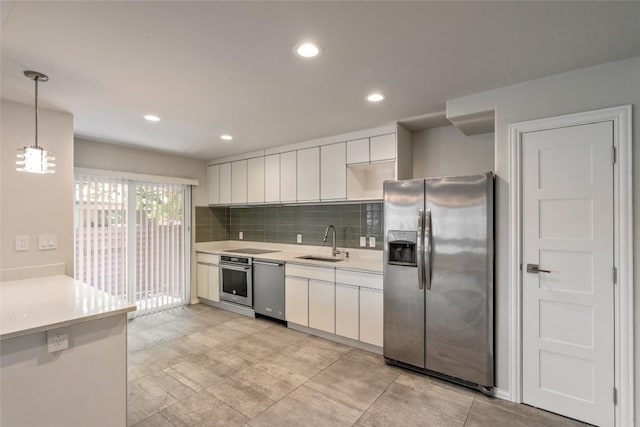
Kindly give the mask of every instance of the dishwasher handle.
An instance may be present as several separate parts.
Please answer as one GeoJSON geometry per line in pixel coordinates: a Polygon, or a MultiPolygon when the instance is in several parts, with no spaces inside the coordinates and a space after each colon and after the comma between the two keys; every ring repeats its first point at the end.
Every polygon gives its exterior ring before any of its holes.
{"type": "Polygon", "coordinates": [[[284,266],[284,262],[272,262],[258,261],[254,260],[253,263],[255,265],[259,265],[272,266],[277,267],[284,266]]]}

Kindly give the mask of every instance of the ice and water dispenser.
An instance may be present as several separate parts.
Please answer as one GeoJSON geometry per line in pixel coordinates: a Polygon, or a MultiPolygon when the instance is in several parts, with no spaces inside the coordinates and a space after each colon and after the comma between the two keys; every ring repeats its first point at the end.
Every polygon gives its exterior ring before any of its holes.
{"type": "Polygon", "coordinates": [[[387,234],[388,250],[389,255],[388,260],[388,264],[393,265],[416,267],[417,265],[417,232],[413,231],[391,230],[387,234]]]}

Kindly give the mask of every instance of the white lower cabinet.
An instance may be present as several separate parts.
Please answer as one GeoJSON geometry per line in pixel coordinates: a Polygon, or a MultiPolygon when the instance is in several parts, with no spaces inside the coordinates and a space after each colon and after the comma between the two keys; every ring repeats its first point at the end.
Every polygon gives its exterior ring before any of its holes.
{"type": "Polygon", "coordinates": [[[308,326],[308,278],[291,277],[287,276],[285,279],[285,319],[289,322],[304,326],[308,326]]]}
{"type": "Polygon", "coordinates": [[[362,288],[360,290],[360,296],[359,300],[360,304],[359,323],[360,341],[382,347],[383,345],[383,291],[378,289],[362,288]]]}
{"type": "Polygon", "coordinates": [[[217,302],[220,302],[219,289],[219,268],[217,264],[219,260],[218,255],[201,254],[197,254],[197,269],[196,273],[197,291],[197,297],[217,302]]]}
{"type": "Polygon", "coordinates": [[[331,333],[335,333],[335,286],[333,282],[314,280],[309,280],[309,306],[308,310],[309,314],[309,327],[331,333]]]}
{"type": "Polygon", "coordinates": [[[359,290],[357,286],[348,285],[336,283],[335,288],[335,334],[356,340],[359,340],[359,290]]]}

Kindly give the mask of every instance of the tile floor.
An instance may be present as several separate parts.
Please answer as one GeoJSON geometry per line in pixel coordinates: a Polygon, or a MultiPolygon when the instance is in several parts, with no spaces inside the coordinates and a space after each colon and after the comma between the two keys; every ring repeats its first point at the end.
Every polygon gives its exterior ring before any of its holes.
{"type": "Polygon", "coordinates": [[[167,312],[138,318],[128,323],[128,425],[137,427],[158,426],[473,426],[577,426],[581,423],[533,408],[486,397],[479,393],[419,374],[386,365],[381,356],[288,329],[277,323],[262,319],[251,319],[229,312],[200,304],[167,312]]]}

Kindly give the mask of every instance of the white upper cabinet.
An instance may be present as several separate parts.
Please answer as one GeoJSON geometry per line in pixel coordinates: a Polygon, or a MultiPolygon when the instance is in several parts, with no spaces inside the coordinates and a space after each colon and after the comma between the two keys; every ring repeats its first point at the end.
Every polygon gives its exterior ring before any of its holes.
{"type": "Polygon", "coordinates": [[[264,201],[267,203],[280,202],[280,154],[276,154],[274,155],[269,155],[264,157],[264,180],[265,186],[264,201]]]}
{"type": "Polygon", "coordinates": [[[320,178],[321,200],[342,200],[346,199],[346,145],[343,141],[342,143],[321,146],[320,178]]]}
{"type": "Polygon", "coordinates": [[[388,134],[386,135],[376,136],[370,138],[370,161],[373,162],[387,160],[392,160],[396,158],[396,134],[388,134]]]}
{"type": "Polygon", "coordinates": [[[248,183],[247,188],[247,203],[263,203],[265,200],[265,157],[257,157],[255,158],[248,159],[247,166],[248,167],[247,174],[247,179],[248,183]]]}
{"type": "Polygon", "coordinates": [[[301,202],[316,201],[320,200],[320,147],[313,147],[304,149],[297,151],[297,200],[301,202]]]}
{"type": "Polygon", "coordinates": [[[219,165],[219,181],[220,185],[219,190],[219,204],[231,204],[231,195],[232,191],[231,184],[232,180],[231,167],[231,163],[224,163],[219,165]]]}
{"type": "Polygon", "coordinates": [[[207,173],[208,204],[220,204],[220,165],[212,165],[208,166],[207,173]]]}
{"type": "Polygon", "coordinates": [[[247,160],[233,161],[231,165],[232,175],[232,180],[231,178],[232,187],[231,200],[232,204],[247,204],[247,160]]]}
{"type": "Polygon", "coordinates": [[[364,138],[362,139],[354,140],[346,142],[347,146],[346,163],[348,164],[369,163],[369,138],[364,138]]]}
{"type": "Polygon", "coordinates": [[[296,151],[281,153],[280,156],[280,202],[295,202],[297,193],[296,176],[297,178],[297,155],[296,151]]]}

